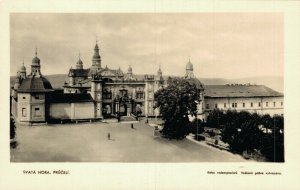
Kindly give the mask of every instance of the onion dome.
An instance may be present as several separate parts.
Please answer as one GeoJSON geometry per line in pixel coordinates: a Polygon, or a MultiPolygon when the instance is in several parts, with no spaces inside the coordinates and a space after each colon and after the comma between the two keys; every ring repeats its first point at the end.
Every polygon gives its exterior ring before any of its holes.
{"type": "Polygon", "coordinates": [[[35,56],[32,60],[32,65],[36,66],[40,66],[40,60],[37,56],[37,50],[36,48],[35,56]]]}
{"type": "Polygon", "coordinates": [[[129,65],[128,72],[130,74],[132,74],[132,69],[131,65],[129,65]]]}
{"type": "Polygon", "coordinates": [[[26,67],[24,65],[24,60],[23,63],[21,67],[20,68],[19,72],[26,72],[26,67]]]}
{"type": "Polygon", "coordinates": [[[186,66],[186,70],[193,70],[193,65],[190,61],[190,58],[189,61],[186,66]]]}

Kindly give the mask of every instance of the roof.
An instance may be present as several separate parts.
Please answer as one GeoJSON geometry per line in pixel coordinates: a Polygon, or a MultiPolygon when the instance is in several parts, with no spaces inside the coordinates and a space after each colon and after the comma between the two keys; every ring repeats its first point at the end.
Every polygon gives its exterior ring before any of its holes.
{"type": "Polygon", "coordinates": [[[193,70],[193,65],[190,61],[189,59],[189,61],[186,65],[186,70],[193,70]]]}
{"type": "Polygon", "coordinates": [[[44,92],[53,91],[52,85],[51,84],[45,77],[41,76],[37,77],[34,75],[33,76],[29,76],[28,78],[22,80],[22,81],[19,88],[18,87],[18,92],[44,92]]]}
{"type": "Polygon", "coordinates": [[[72,74],[73,74],[74,77],[87,77],[89,73],[90,69],[70,69],[69,72],[69,77],[71,73],[72,74]]]}
{"type": "Polygon", "coordinates": [[[40,64],[40,60],[37,56],[33,58],[32,61],[32,65],[36,65],[39,66],[40,64]]]}
{"type": "Polygon", "coordinates": [[[195,78],[187,78],[189,79],[185,79],[191,84],[195,84],[197,88],[198,89],[203,89],[204,88],[202,83],[201,83],[199,79],[195,78]]]}
{"type": "Polygon", "coordinates": [[[283,97],[283,94],[263,85],[250,85],[234,84],[232,85],[207,85],[205,86],[204,95],[206,97],[216,98],[223,97],[283,97]]]}
{"type": "Polygon", "coordinates": [[[66,93],[53,93],[49,98],[51,103],[67,103],[84,102],[93,102],[93,99],[90,94],[84,94],[66,93]]]}

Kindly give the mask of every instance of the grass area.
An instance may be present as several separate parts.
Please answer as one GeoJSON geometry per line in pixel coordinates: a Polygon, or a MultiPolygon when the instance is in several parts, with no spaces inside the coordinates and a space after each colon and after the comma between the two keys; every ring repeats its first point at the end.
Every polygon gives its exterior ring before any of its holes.
{"type": "Polygon", "coordinates": [[[145,120],[135,124],[133,130],[130,123],[89,123],[39,126],[17,126],[17,138],[18,144],[17,148],[11,150],[11,161],[14,162],[240,162],[245,161],[241,156],[200,145],[187,139],[181,140],[171,140],[160,138],[154,138],[154,128],[145,124],[145,120]],[[108,133],[110,133],[111,140],[108,140],[108,133]]]}

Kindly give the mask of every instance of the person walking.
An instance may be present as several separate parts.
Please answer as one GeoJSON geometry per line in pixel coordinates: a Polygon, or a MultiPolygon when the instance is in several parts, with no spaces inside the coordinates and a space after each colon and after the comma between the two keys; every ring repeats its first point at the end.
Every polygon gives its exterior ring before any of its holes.
{"type": "Polygon", "coordinates": [[[107,136],[108,140],[110,140],[110,134],[109,132],[107,136]]]}

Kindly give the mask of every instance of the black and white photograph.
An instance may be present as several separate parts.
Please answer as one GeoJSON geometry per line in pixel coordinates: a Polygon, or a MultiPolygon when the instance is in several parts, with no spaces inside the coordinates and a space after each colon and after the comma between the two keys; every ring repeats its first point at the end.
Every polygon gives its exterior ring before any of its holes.
{"type": "Polygon", "coordinates": [[[127,13],[79,14],[39,13],[11,13],[10,18],[10,78],[11,84],[10,108],[11,145],[10,162],[284,162],[284,138],[283,33],[283,13],[195,13],[157,14],[127,13]]]}
{"type": "Polygon", "coordinates": [[[250,190],[299,190],[300,150],[299,116],[300,98],[300,1],[264,0],[257,1],[241,0],[202,0],[124,0],[120,1],[98,0],[0,0],[0,85],[0,190],[79,190],[83,189],[124,190],[231,190],[235,189],[250,190]]]}

